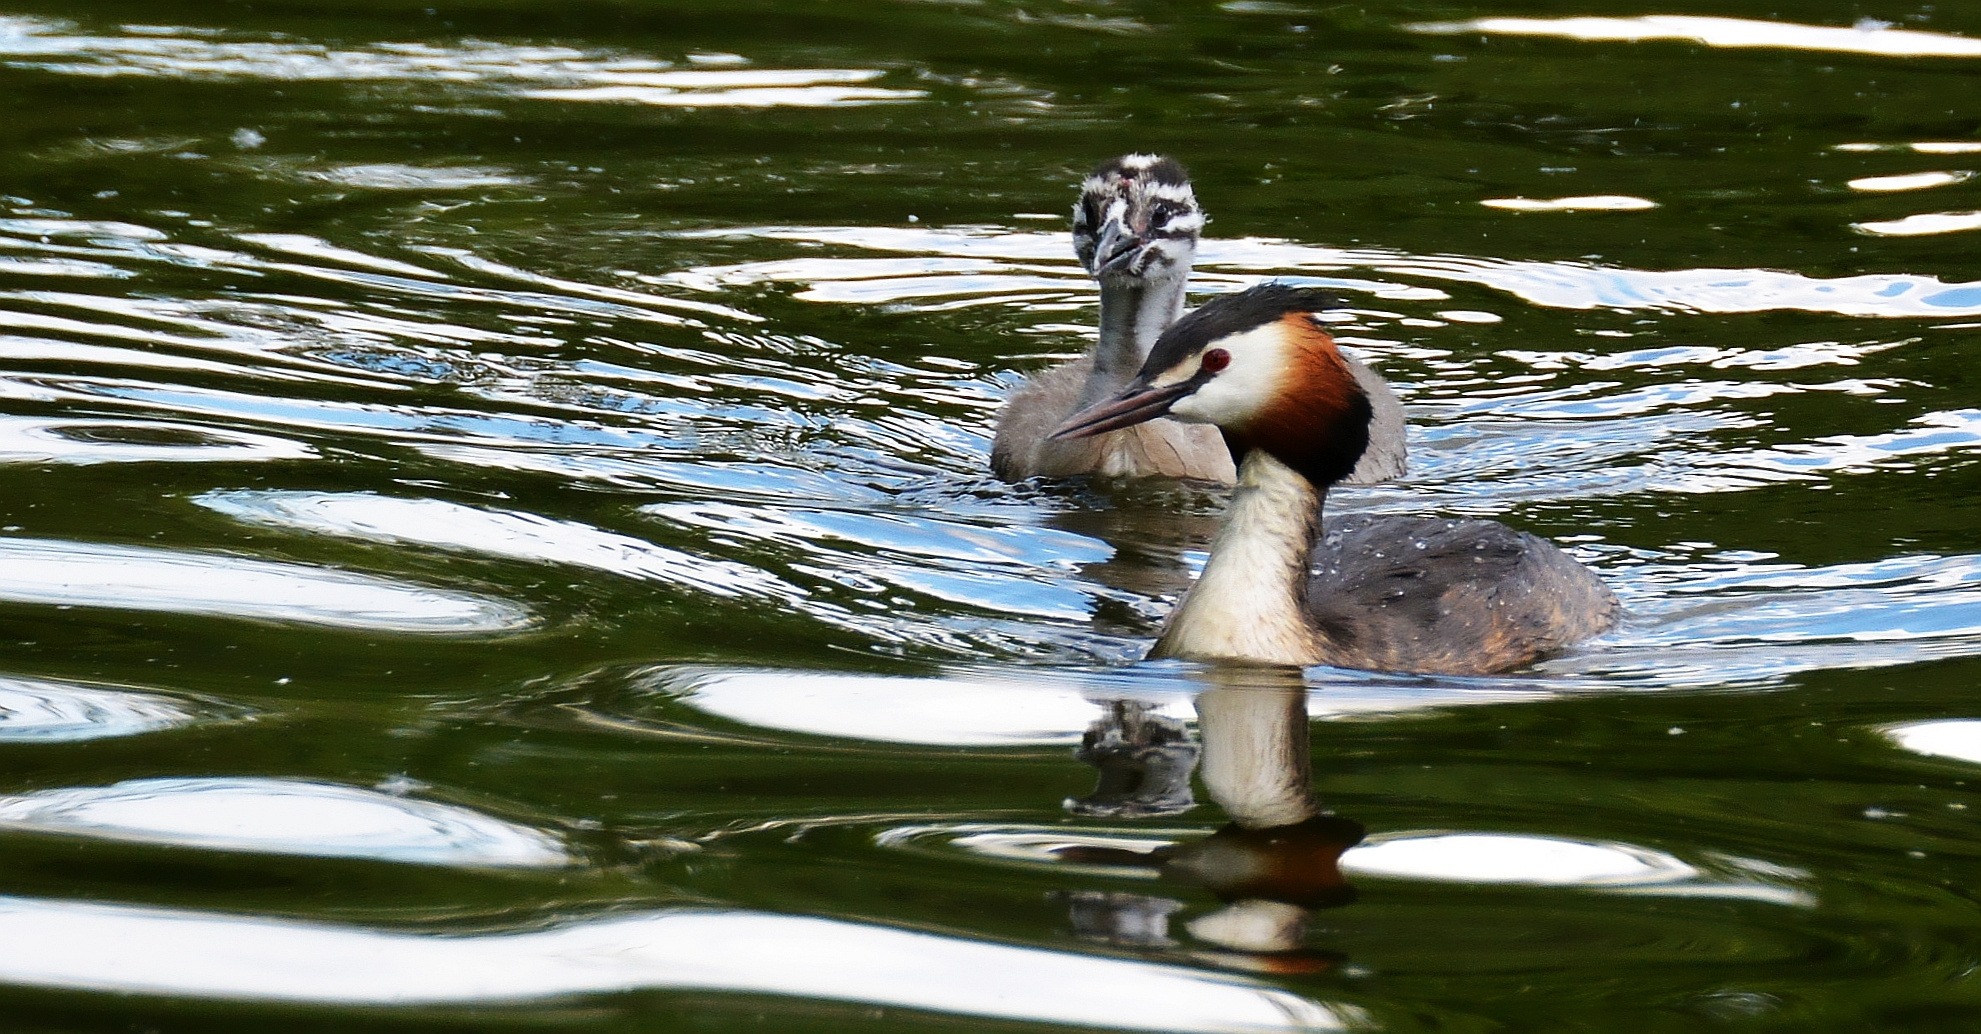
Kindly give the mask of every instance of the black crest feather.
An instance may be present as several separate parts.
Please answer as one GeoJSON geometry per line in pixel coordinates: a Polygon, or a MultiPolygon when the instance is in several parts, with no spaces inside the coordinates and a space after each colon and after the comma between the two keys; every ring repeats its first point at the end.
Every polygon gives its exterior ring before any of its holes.
{"type": "Polygon", "coordinates": [[[1239,293],[1220,296],[1181,318],[1160,336],[1141,371],[1144,376],[1151,376],[1169,368],[1208,346],[1210,342],[1277,321],[1290,312],[1320,312],[1344,306],[1336,296],[1321,290],[1273,282],[1259,285],[1239,293]]]}

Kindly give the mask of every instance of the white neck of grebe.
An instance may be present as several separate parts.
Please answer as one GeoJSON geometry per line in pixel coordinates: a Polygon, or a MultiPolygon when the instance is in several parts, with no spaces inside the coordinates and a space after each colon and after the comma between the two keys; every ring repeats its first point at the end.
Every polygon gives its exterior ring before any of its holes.
{"type": "Polygon", "coordinates": [[[1174,612],[1149,657],[1241,660],[1269,664],[1308,665],[1320,661],[1319,639],[1306,618],[1305,605],[1311,553],[1320,527],[1320,505],[1325,492],[1262,449],[1251,449],[1241,461],[1233,497],[1201,575],[1174,612]]]}
{"type": "MultiPolygon", "coordinates": [[[[1199,773],[1210,796],[1241,828],[1258,829],[1290,825],[1313,818],[1321,811],[1313,792],[1306,688],[1298,673],[1280,669],[1284,684],[1245,684],[1240,678],[1200,694],[1195,701],[1203,747],[1199,773]]],[[[1254,669],[1254,680],[1269,673],[1254,669]]]]}
{"type": "Polygon", "coordinates": [[[1084,408],[1122,391],[1139,372],[1158,336],[1182,315],[1187,279],[1187,266],[1183,269],[1165,268],[1147,279],[1103,278],[1100,282],[1100,337],[1093,353],[1093,370],[1083,388],[1079,405],[1084,408]]]}

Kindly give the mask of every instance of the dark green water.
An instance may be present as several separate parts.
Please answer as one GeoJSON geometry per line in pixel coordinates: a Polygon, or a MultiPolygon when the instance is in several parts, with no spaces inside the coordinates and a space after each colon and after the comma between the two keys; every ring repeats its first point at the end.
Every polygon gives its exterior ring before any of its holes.
{"type": "MultiPolygon", "coordinates": [[[[1481,6],[1103,3],[28,3],[0,13],[0,1014],[17,1030],[831,1029],[1956,1030],[1980,1007],[1981,629],[1981,259],[1981,10],[1953,5],[1699,3],[1676,22],[1627,6],[1481,6]],[[1310,830],[1279,939],[1230,932],[1236,907],[1159,859],[1225,824],[1215,803],[1146,818],[1068,811],[1095,783],[1073,750],[1091,721],[1129,699],[1183,726],[1225,674],[1138,660],[1207,544],[1221,495],[1165,485],[1003,486],[985,471],[991,413],[1022,374],[1084,347],[1096,296],[1073,262],[1063,220],[1085,168],[1130,149],[1181,158],[1213,220],[1198,260],[1198,299],[1269,276],[1332,283],[1355,308],[1338,330],[1395,384],[1413,422],[1408,480],[1335,495],[1335,508],[1493,516],[1564,543],[1617,589],[1631,616],[1616,632],[1534,670],[1486,680],[1307,672],[1314,791],[1337,818],[1310,830]]],[[[1250,700],[1297,724],[1301,691],[1236,687],[1213,699],[1250,700]]]]}

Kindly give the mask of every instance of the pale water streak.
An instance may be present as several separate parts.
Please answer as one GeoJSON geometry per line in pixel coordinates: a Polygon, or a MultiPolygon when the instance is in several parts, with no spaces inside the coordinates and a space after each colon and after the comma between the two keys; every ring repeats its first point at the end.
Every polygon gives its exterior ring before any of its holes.
{"type": "Polygon", "coordinates": [[[1886,143],[1854,142],[1835,145],[1832,149],[1838,151],[1864,153],[1907,151],[1924,154],[1937,154],[1944,155],[1981,153],[1981,141],[1916,141],[1907,143],[1886,143]]]}
{"type": "Polygon", "coordinates": [[[557,836],[456,806],[317,781],[240,777],[132,779],[108,786],[59,788],[0,798],[0,832],[36,833],[219,851],[368,859],[407,864],[473,867],[562,867],[575,862],[557,836]]]}
{"type": "Polygon", "coordinates": [[[634,54],[548,45],[517,45],[471,39],[452,46],[423,43],[382,43],[351,47],[175,26],[136,26],[114,35],[89,35],[70,22],[17,16],[0,18],[0,64],[91,77],[141,77],[210,80],[316,81],[421,85],[553,101],[618,101],[693,107],[826,107],[921,100],[922,90],[846,85],[871,81],[886,74],[879,69],[673,69],[671,61],[634,54]]]}
{"type": "Polygon", "coordinates": [[[1698,869],[1669,854],[1628,844],[1580,842],[1548,837],[1451,832],[1426,834],[1392,833],[1373,837],[1342,855],[1342,869],[1356,875],[1442,881],[1608,887],[1633,886],[1691,880],[1699,875],[1698,869]]]}
{"type": "MultiPolygon", "coordinates": [[[[960,670],[937,679],[862,674],[666,666],[631,675],[628,681],[660,696],[659,701],[713,718],[766,730],[860,741],[965,747],[1017,747],[1075,743],[1102,712],[1099,702],[1127,697],[1150,705],[1153,712],[1186,721],[1194,716],[1191,701],[1206,685],[1174,665],[1142,665],[1114,672],[960,670]]],[[[1449,706],[1543,700],[1560,689],[1535,680],[1441,680],[1376,677],[1335,679],[1317,677],[1307,705],[1316,719],[1392,716],[1449,706]]],[[[637,715],[638,699],[628,702],[625,713],[637,715]]]]}
{"type": "Polygon", "coordinates": [[[1967,170],[1953,171],[1934,171],[1881,176],[1861,177],[1847,181],[1846,185],[1853,189],[1868,192],[1894,192],[1927,189],[1961,183],[1971,178],[1973,173],[1967,170]]]}
{"type": "Polygon", "coordinates": [[[1981,719],[1965,718],[1949,718],[1937,720],[1899,724],[1881,730],[1891,741],[1901,748],[1918,754],[1981,764],[1981,719]]]}
{"type": "MultiPolygon", "coordinates": [[[[1816,897],[1781,878],[1795,869],[1719,854],[1695,866],[1670,853],[1627,843],[1505,832],[1393,831],[1374,834],[1339,854],[1338,866],[1351,879],[1590,890],[1649,895],[1728,898],[1799,907],[1814,907],[1816,897]],[[1763,880],[1756,869],[1776,878],[1763,880]]],[[[937,857],[956,854],[1017,867],[1069,870],[1117,879],[1154,879],[1161,875],[1172,850],[1202,837],[1204,830],[1153,828],[1128,831],[1103,827],[1044,827],[987,823],[953,823],[887,827],[874,835],[875,846],[937,857]]]]}
{"type": "Polygon", "coordinates": [[[675,909],[564,921],[544,929],[470,934],[421,933],[216,913],[16,897],[0,899],[0,983],[134,994],[347,1006],[487,1005],[619,992],[665,990],[791,996],[1104,1029],[1230,1032],[1341,1030],[1360,1017],[1351,1007],[1327,1005],[1246,979],[1179,967],[1013,946],[841,920],[718,909],[675,909]]]}
{"type": "Polygon", "coordinates": [[[217,553],[47,539],[0,538],[0,602],[67,608],[81,607],[160,612],[315,625],[390,633],[437,635],[482,635],[514,633],[531,626],[530,612],[505,601],[363,574],[217,553]]]}
{"type": "Polygon", "coordinates": [[[1465,21],[1418,23],[1406,28],[1421,33],[1546,36],[1595,42],[1618,41],[1682,40],[1723,48],[1782,48],[1896,57],[1981,58],[1981,40],[1950,34],[1895,28],[1889,23],[1866,18],[1850,28],[1728,17],[1669,15],[1648,15],[1637,17],[1598,17],[1538,18],[1492,17],[1465,21]]]}
{"type": "Polygon", "coordinates": [[[1054,529],[1018,524],[999,526],[1003,513],[993,512],[976,522],[941,518],[915,512],[877,513],[761,505],[748,507],[712,502],[655,504],[642,511],[677,524],[721,534],[727,541],[752,540],[805,551],[807,567],[825,562],[843,588],[877,593],[884,586],[903,588],[990,610],[1063,618],[1085,616],[1098,591],[1077,577],[1078,565],[1103,561],[1113,555],[1112,547],[1088,537],[1054,529]],[[1044,576],[1028,580],[1011,577],[1022,572],[1044,576]]]}
{"type": "Polygon", "coordinates": [[[1620,195],[1591,195],[1553,198],[1530,198],[1522,197],[1486,199],[1479,202],[1482,206],[1516,212],[1576,211],[1641,211],[1659,207],[1657,203],[1649,199],[1620,195]]]}
{"type": "Polygon", "coordinates": [[[198,496],[197,503],[243,522],[366,541],[439,548],[492,557],[577,566],[637,579],[659,581],[723,597],[754,596],[790,601],[805,592],[753,567],[694,555],[570,521],[555,520],[529,513],[471,507],[436,499],[397,498],[368,493],[222,491],[198,496]]]}
{"type": "Polygon", "coordinates": [[[221,720],[239,717],[239,711],[204,702],[196,702],[155,692],[50,679],[0,675],[0,743],[64,743],[141,734],[190,725],[205,720],[221,720]]]}
{"type": "MultiPolygon", "coordinates": [[[[1946,283],[1933,276],[1878,272],[1830,279],[1768,269],[1715,268],[1644,270],[1579,262],[1550,262],[1467,255],[1416,255],[1383,248],[1336,248],[1271,238],[1208,239],[1199,246],[1197,267],[1208,274],[1230,269],[1247,275],[1227,283],[1232,290],[1261,275],[1359,269],[1392,276],[1471,283],[1502,291],[1536,306],[1570,309],[1611,309],[1714,313],[1746,313],[1788,309],[1860,317],[1942,317],[1981,314],[1981,283],[1946,283]]],[[[763,227],[701,232],[703,236],[743,236],[811,242],[859,249],[1012,261],[1067,259],[1069,282],[1054,289],[1073,287],[1070,238],[1063,234],[978,228],[820,227],[763,227]]],[[[1425,292],[1423,285],[1377,282],[1368,288],[1378,297],[1406,289],[1425,292]]],[[[735,266],[698,274],[733,281],[747,274],[735,266]]],[[[832,266],[815,263],[781,272],[828,271],[832,266]]],[[[1355,283],[1329,284],[1354,291],[1355,283]]],[[[763,278],[778,279],[778,266],[763,278]]]]}
{"type": "Polygon", "coordinates": [[[0,464],[75,464],[162,462],[255,462],[308,459],[318,455],[313,448],[291,440],[216,427],[152,420],[44,419],[0,416],[0,464]]]}
{"type": "Polygon", "coordinates": [[[1894,220],[1871,221],[1853,224],[1853,228],[1865,233],[1877,236],[1924,236],[1981,229],[1981,211],[1964,211],[1917,214],[1894,220]]]}

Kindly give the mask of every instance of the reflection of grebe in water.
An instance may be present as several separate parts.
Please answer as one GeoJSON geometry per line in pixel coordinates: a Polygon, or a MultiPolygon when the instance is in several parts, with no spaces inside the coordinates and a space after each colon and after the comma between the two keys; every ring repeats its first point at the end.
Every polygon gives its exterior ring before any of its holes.
{"type": "MultiPolygon", "coordinates": [[[[1220,684],[1196,698],[1203,788],[1232,820],[1208,838],[1147,853],[1076,848],[1062,858],[1095,863],[1158,867],[1165,880],[1205,887],[1227,904],[1186,924],[1191,936],[1223,950],[1209,960],[1239,968],[1287,972],[1326,968],[1339,960],[1333,953],[1305,950],[1306,920],[1311,910],[1348,904],[1356,895],[1339,870],[1339,856],[1362,839],[1363,827],[1351,820],[1323,814],[1312,788],[1306,687],[1297,670],[1225,668],[1212,673],[1220,684]]],[[[1074,811],[1123,815],[1175,814],[1189,807],[1189,769],[1175,763],[1185,756],[1195,759],[1181,723],[1151,714],[1146,706],[1130,701],[1105,701],[1106,711],[1085,736],[1080,757],[1102,769],[1095,795],[1066,802],[1074,811]],[[1117,751],[1095,751],[1096,743],[1125,745],[1117,751]],[[1161,752],[1155,765],[1146,764],[1150,750],[1161,752]]],[[[1071,919],[1083,934],[1110,941],[1149,945],[1168,943],[1168,916],[1184,906],[1168,899],[1126,894],[1071,895],[1071,919]]]]}

